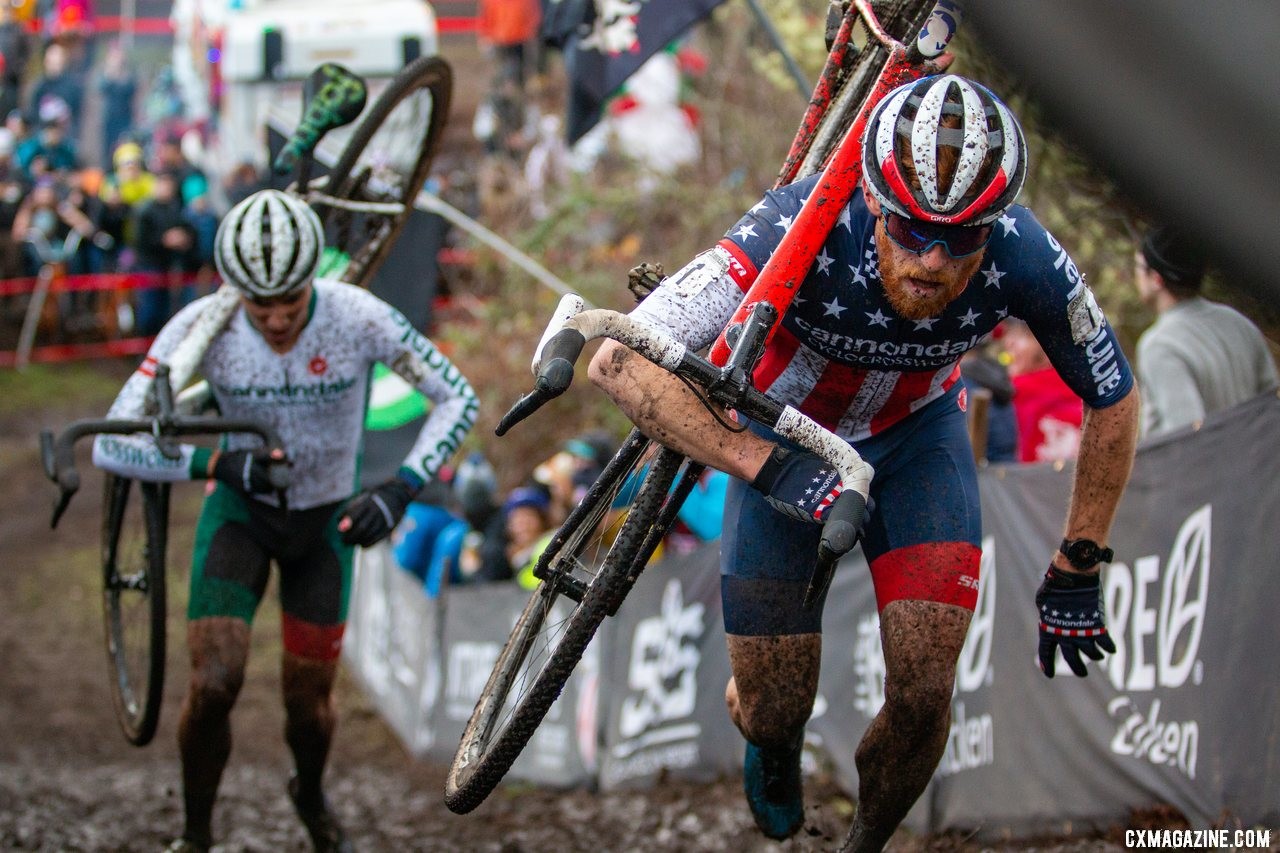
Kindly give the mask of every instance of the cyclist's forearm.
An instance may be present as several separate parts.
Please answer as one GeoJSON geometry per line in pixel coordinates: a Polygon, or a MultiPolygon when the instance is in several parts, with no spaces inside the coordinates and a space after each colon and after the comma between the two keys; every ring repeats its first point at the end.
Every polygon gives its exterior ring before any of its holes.
{"type": "Polygon", "coordinates": [[[478,399],[465,379],[458,388],[458,393],[445,400],[436,402],[413,447],[401,466],[424,482],[434,480],[440,469],[456,452],[474,425],[478,410],[478,399]]]}
{"type": "MultiPolygon", "coordinates": [[[[1101,409],[1086,407],[1085,417],[1065,534],[1068,539],[1087,538],[1105,545],[1120,500],[1130,475],[1136,443],[1139,399],[1136,388],[1114,405],[1101,409]]],[[[1056,557],[1062,568],[1069,568],[1064,559],[1056,557]]]]}
{"type": "Polygon", "coordinates": [[[92,459],[94,466],[120,476],[152,482],[172,482],[207,478],[209,465],[209,451],[189,444],[178,445],[178,458],[172,459],[162,454],[151,435],[121,435],[101,434],[94,439],[92,459]]]}
{"type": "Polygon", "coordinates": [[[649,438],[707,465],[749,482],[753,480],[773,448],[772,444],[750,432],[733,432],[725,428],[679,379],[614,341],[605,341],[590,364],[589,376],[649,438]]]}

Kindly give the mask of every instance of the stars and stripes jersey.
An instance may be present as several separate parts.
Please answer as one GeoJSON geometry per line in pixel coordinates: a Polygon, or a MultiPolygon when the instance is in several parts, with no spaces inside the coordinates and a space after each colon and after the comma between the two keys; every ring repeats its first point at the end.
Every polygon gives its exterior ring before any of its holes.
{"type": "MultiPolygon", "coordinates": [[[[904,318],[893,309],[881,286],[874,235],[875,223],[860,193],[856,193],[823,245],[755,372],[756,386],[780,401],[794,406],[844,438],[857,442],[898,422],[957,388],[960,356],[980,343],[1008,315],[1025,320],[1068,385],[1091,407],[1102,408],[1119,401],[1132,387],[1133,375],[1112,330],[1069,254],[1025,207],[1013,206],[995,225],[981,265],[962,293],[936,317],[918,321],[904,318]]],[[[768,192],[716,245],[664,281],[632,314],[669,332],[696,350],[709,344],[718,335],[788,229],[820,175],[768,192]]]]}
{"type": "MultiPolygon", "coordinates": [[[[197,370],[207,381],[222,416],[250,419],[271,427],[279,434],[292,461],[288,499],[290,508],[305,509],[349,497],[356,489],[370,374],[375,361],[385,364],[431,400],[432,409],[401,469],[424,482],[431,479],[455,451],[474,423],[478,407],[476,394],[458,368],[398,311],[366,290],[335,281],[316,279],[307,322],[291,350],[275,353],[239,307],[207,350],[197,370]]],[[[150,435],[102,436],[94,442],[94,464],[119,474],[145,480],[203,479],[195,445],[182,445],[178,461],[160,455],[150,435]]],[[[210,296],[186,306],[162,329],[139,368],[127,381],[107,414],[112,418],[141,417],[157,364],[167,360],[188,332],[210,296]]],[[[222,440],[227,449],[251,448],[260,444],[255,436],[229,435],[222,440]]],[[[260,495],[259,500],[275,504],[274,495],[260,495]]]]}

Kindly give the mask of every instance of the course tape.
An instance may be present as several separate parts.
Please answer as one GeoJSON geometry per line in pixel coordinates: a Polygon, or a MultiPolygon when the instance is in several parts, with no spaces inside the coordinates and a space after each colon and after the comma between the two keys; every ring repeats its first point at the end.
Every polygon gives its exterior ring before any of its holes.
{"type": "MultiPolygon", "coordinates": [[[[38,346],[33,348],[28,359],[30,363],[59,363],[73,361],[140,355],[146,352],[155,338],[149,337],[139,337],[102,342],[49,345],[38,346]]],[[[16,367],[16,353],[12,351],[0,351],[0,369],[16,367]]]]}
{"type": "MultiPolygon", "coordinates": [[[[150,272],[133,272],[127,273],[93,274],[63,276],[51,283],[50,293],[144,289],[181,286],[198,283],[196,274],[184,274],[178,275],[150,272]]],[[[33,292],[38,282],[36,277],[0,280],[0,297],[18,296],[33,292]]]]}

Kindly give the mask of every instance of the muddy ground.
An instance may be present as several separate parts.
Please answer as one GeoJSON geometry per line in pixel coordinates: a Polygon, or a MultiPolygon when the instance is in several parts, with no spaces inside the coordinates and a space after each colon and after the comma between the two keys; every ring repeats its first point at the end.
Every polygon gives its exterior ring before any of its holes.
{"type": "MultiPolygon", "coordinates": [[[[104,400],[65,397],[35,413],[0,406],[0,754],[0,849],[52,851],[155,851],[181,830],[182,819],[176,723],[187,671],[182,629],[191,527],[201,492],[194,483],[177,486],[171,527],[168,678],[159,732],[150,746],[134,748],[117,731],[108,690],[96,572],[100,478],[81,453],[86,483],[56,532],[48,530],[48,512],[54,489],[40,471],[35,437],[39,427],[63,425],[75,417],[98,416],[130,367],[111,363],[90,375],[104,400]]],[[[734,778],[710,785],[666,784],[649,791],[603,794],[506,788],[465,818],[451,814],[442,803],[444,769],[411,760],[352,682],[344,678],[337,695],[340,723],[327,781],[329,794],[360,851],[812,851],[834,849],[842,838],[851,808],[847,797],[831,783],[811,782],[806,829],[796,838],[778,845],[757,834],[734,778]]],[[[255,625],[250,671],[233,719],[235,742],[214,824],[220,852],[306,850],[306,839],[284,792],[291,761],[282,740],[283,716],[279,700],[279,611],[270,590],[255,625]]],[[[900,850],[977,850],[977,845],[956,837],[915,838],[901,833],[893,845],[900,850]]],[[[1117,850],[1104,839],[1059,839],[1040,846],[1046,849],[1117,850]]]]}

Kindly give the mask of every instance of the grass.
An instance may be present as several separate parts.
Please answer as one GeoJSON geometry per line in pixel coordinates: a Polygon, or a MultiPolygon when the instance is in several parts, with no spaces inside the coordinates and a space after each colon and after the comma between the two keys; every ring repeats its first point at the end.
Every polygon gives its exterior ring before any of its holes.
{"type": "Polygon", "coordinates": [[[5,415],[31,415],[45,413],[52,409],[80,408],[105,411],[117,394],[124,379],[127,368],[119,362],[91,362],[54,365],[34,364],[24,371],[0,370],[0,400],[4,401],[5,415]]]}

